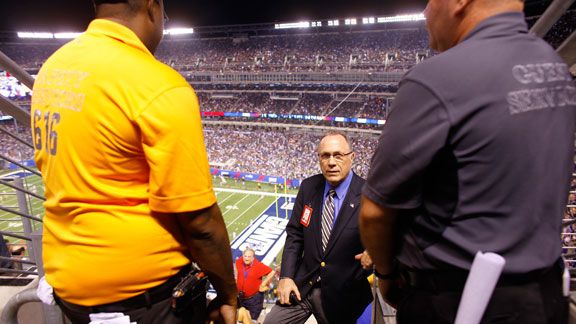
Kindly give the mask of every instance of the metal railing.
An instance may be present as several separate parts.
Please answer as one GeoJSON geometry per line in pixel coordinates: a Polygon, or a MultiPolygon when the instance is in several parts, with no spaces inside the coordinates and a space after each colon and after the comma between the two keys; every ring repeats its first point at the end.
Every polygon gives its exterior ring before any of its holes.
{"type": "Polygon", "coordinates": [[[36,292],[37,285],[31,285],[33,286],[18,293],[11,298],[5,306],[0,318],[0,323],[7,324],[18,324],[18,310],[25,304],[33,302],[40,302],[39,298],[37,297],[36,292]]]}

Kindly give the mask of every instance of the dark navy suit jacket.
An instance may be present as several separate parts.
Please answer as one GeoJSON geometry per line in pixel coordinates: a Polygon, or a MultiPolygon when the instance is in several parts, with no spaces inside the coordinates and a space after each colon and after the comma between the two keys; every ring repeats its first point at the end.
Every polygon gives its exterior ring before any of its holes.
{"type": "Polygon", "coordinates": [[[354,323],[373,298],[367,278],[370,272],[362,269],[359,261],[355,260],[354,256],[364,251],[360,238],[358,225],[361,191],[365,180],[354,174],[348,190],[336,219],[325,253],[322,252],[321,223],[323,196],[326,181],[322,174],[305,179],[302,183],[296,199],[291,218],[286,228],[287,236],[282,258],[281,276],[293,278],[303,298],[307,295],[320,276],[322,302],[323,308],[330,323],[354,323]],[[307,227],[306,223],[305,211],[312,209],[307,227]]]}

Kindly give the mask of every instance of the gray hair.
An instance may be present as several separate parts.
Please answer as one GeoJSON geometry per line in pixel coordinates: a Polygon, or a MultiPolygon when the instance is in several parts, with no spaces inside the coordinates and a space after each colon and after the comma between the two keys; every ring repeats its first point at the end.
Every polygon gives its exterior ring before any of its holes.
{"type": "Polygon", "coordinates": [[[353,148],[352,143],[348,137],[345,132],[333,130],[326,132],[322,138],[321,138],[320,142],[325,138],[329,136],[342,136],[345,140],[348,145],[351,152],[353,151],[353,148]]]}

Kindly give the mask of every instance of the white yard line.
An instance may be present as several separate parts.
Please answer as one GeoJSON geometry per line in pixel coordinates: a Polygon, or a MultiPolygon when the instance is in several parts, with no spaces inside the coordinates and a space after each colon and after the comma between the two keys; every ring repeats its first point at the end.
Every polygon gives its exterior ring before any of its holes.
{"type": "Polygon", "coordinates": [[[232,194],[223,199],[221,202],[218,202],[220,205],[224,203],[224,202],[236,194],[233,193],[232,194]]]}
{"type": "MultiPolygon", "coordinates": [[[[255,205],[261,200],[263,199],[262,195],[259,199],[250,206],[243,212],[238,216],[230,223],[226,226],[227,228],[233,224],[241,217],[247,212],[251,210],[251,208],[255,205]]],[[[266,208],[263,212],[267,210],[270,206],[275,203],[275,201],[267,207],[266,208]]]]}

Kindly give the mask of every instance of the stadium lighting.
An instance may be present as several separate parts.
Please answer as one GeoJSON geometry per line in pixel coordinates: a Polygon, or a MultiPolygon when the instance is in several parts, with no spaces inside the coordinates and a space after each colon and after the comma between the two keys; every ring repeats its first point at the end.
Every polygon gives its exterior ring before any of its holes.
{"type": "Polygon", "coordinates": [[[308,28],[311,26],[310,22],[298,22],[296,23],[291,23],[275,24],[275,29],[283,29],[302,28],[308,28]]]}
{"type": "Polygon", "coordinates": [[[193,28],[170,28],[172,29],[167,29],[163,31],[164,35],[187,35],[195,33],[193,28]]]}
{"type": "Polygon", "coordinates": [[[328,22],[328,26],[339,26],[339,20],[329,20],[328,22]]]}
{"type": "Polygon", "coordinates": [[[54,38],[59,39],[74,39],[81,35],[83,33],[73,32],[63,32],[61,33],[56,33],[54,34],[54,38]]]}
{"type": "Polygon", "coordinates": [[[350,19],[345,19],[345,25],[356,25],[357,23],[357,22],[356,18],[348,18],[350,19]]]}
{"type": "Polygon", "coordinates": [[[55,36],[51,33],[41,32],[17,32],[18,37],[21,38],[27,38],[46,39],[53,39],[54,37],[55,36]]]}
{"type": "Polygon", "coordinates": [[[381,17],[377,18],[377,22],[380,23],[402,22],[418,21],[425,20],[425,17],[423,13],[418,14],[402,15],[397,16],[387,17],[381,17]]]}
{"type": "Polygon", "coordinates": [[[362,20],[363,24],[374,24],[375,22],[375,18],[373,17],[369,17],[367,18],[363,18],[362,20]]]}
{"type": "Polygon", "coordinates": [[[313,27],[320,27],[322,26],[322,22],[320,21],[315,21],[317,22],[312,22],[311,25],[313,27]]]}

